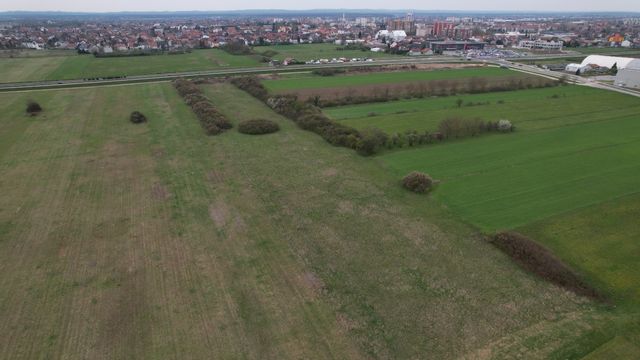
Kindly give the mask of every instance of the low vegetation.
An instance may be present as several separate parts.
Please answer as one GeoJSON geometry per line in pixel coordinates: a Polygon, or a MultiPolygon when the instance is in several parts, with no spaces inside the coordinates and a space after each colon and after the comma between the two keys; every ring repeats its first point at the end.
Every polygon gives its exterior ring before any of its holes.
{"type": "Polygon", "coordinates": [[[34,116],[38,114],[43,110],[39,103],[31,100],[27,102],[27,104],[26,111],[28,115],[34,116]]]}
{"type": "Polygon", "coordinates": [[[232,55],[250,55],[254,54],[254,51],[250,47],[239,41],[232,41],[222,46],[221,49],[228,53],[232,55]]]}
{"type": "Polygon", "coordinates": [[[178,79],[174,82],[174,86],[179,94],[183,97],[184,101],[189,105],[198,118],[202,127],[207,135],[217,135],[224,131],[232,128],[232,124],[228,121],[224,115],[217,110],[214,106],[202,93],[199,87],[192,81],[182,79],[178,79]]]}
{"type": "Polygon", "coordinates": [[[433,180],[428,174],[420,172],[414,171],[404,177],[402,180],[403,187],[413,192],[420,193],[424,193],[430,190],[433,184],[433,180]]]}
{"type": "Polygon", "coordinates": [[[240,133],[254,135],[266,134],[273,133],[279,131],[279,126],[276,122],[266,119],[253,119],[242,122],[238,124],[238,130],[240,133]]]}
{"type": "Polygon", "coordinates": [[[516,263],[524,269],[546,280],[570,290],[580,295],[600,300],[606,299],[594,289],[587,284],[571,269],[559,259],[553,255],[551,251],[532,240],[516,232],[509,231],[497,233],[491,240],[491,243],[513,259],[516,263]]]}
{"type": "Polygon", "coordinates": [[[138,111],[135,111],[131,113],[129,118],[132,123],[137,124],[143,123],[147,121],[147,119],[145,115],[138,111]]]}
{"type": "MultiPolygon", "coordinates": [[[[240,89],[245,91],[265,103],[276,112],[294,121],[300,128],[317,133],[332,145],[345,147],[357,150],[369,146],[362,143],[362,134],[356,129],[338,123],[330,119],[323,114],[320,109],[311,104],[299,101],[295,95],[278,95],[271,97],[266,89],[257,77],[249,76],[245,77],[232,78],[231,83],[240,89]]],[[[369,150],[361,150],[360,153],[369,155],[369,150]]]]}
{"type": "Polygon", "coordinates": [[[438,131],[444,139],[457,138],[472,137],[477,136],[483,133],[492,132],[503,132],[501,133],[511,132],[515,130],[510,121],[506,120],[492,121],[485,121],[480,118],[466,118],[455,116],[451,116],[441,121],[438,127],[438,131]]]}
{"type": "MultiPolygon", "coordinates": [[[[302,92],[305,100],[321,107],[330,107],[370,103],[377,103],[395,101],[403,99],[419,99],[423,98],[457,96],[465,94],[477,94],[552,87],[560,85],[559,81],[531,77],[489,78],[474,77],[470,79],[452,79],[412,82],[404,84],[400,83],[383,86],[372,86],[352,87],[340,89],[332,88],[302,92]]],[[[485,103],[461,102],[459,98],[456,102],[456,107],[486,105],[485,103]]]]}
{"type": "Polygon", "coordinates": [[[316,69],[311,72],[315,75],[327,77],[325,76],[332,76],[345,73],[345,69],[343,69],[324,68],[326,69],[316,69]]]}

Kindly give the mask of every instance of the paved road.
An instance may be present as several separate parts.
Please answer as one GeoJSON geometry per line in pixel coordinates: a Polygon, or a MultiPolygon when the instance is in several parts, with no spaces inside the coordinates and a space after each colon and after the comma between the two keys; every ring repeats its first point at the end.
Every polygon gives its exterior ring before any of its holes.
{"type": "MultiPolygon", "coordinates": [[[[255,74],[281,72],[310,71],[317,69],[391,65],[429,64],[448,63],[466,63],[470,61],[464,58],[443,56],[425,58],[419,57],[407,57],[395,59],[386,59],[369,62],[322,64],[299,65],[280,67],[271,67],[233,68],[212,70],[130,76],[122,79],[70,80],[10,83],[0,84],[0,91],[38,90],[64,88],[132,84],[144,82],[154,82],[169,81],[183,77],[197,77],[204,76],[208,77],[244,74],[255,74]]],[[[572,57],[576,55],[564,54],[565,55],[542,56],[533,56],[507,60],[479,59],[473,59],[474,62],[483,62],[509,68],[513,70],[553,79],[564,79],[569,83],[602,89],[640,97],[640,92],[596,81],[590,78],[586,78],[570,74],[543,69],[533,65],[512,62],[511,60],[531,60],[568,57],[572,57]]]]}
{"type": "Polygon", "coordinates": [[[525,72],[531,74],[559,80],[563,78],[569,83],[607,90],[625,94],[633,96],[640,97],[640,92],[605,83],[599,82],[592,78],[579,76],[562,72],[557,72],[543,69],[533,65],[530,65],[515,63],[508,61],[493,61],[496,65],[505,66],[517,71],[525,72]]]}
{"type": "Polygon", "coordinates": [[[0,84],[0,91],[6,91],[62,88],[92,86],[147,82],[170,81],[178,78],[208,76],[206,77],[246,74],[255,74],[279,72],[308,71],[317,69],[371,66],[392,65],[429,64],[448,63],[464,63],[470,61],[457,57],[441,56],[436,58],[407,57],[392,59],[377,60],[370,62],[338,63],[299,65],[276,67],[264,66],[260,67],[244,68],[234,68],[198,71],[156,74],[133,76],[117,79],[105,79],[85,80],[81,79],[69,80],[43,81],[8,83],[0,84]]]}

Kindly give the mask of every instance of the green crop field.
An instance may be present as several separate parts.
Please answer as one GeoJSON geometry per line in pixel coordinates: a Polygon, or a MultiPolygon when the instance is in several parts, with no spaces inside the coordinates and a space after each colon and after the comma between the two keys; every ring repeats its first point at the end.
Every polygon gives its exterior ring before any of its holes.
{"type": "Polygon", "coordinates": [[[92,55],[46,56],[34,56],[10,58],[0,56],[0,82],[7,82],[76,79],[106,76],[124,76],[191,71],[208,70],[230,67],[248,67],[265,65],[251,56],[237,56],[231,55],[221,50],[212,49],[210,50],[195,50],[187,54],[97,58],[92,55]]]}
{"type": "MultiPolygon", "coordinates": [[[[281,132],[265,136],[246,136],[233,129],[216,137],[206,137],[193,114],[168,83],[0,94],[0,272],[0,358],[15,359],[47,358],[445,358],[576,358],[595,350],[608,355],[612,346],[632,344],[633,338],[622,337],[631,322],[638,323],[637,314],[604,308],[525,273],[437,201],[405,192],[397,185],[397,177],[374,159],[362,158],[350,150],[333,147],[314,134],[300,130],[250,96],[226,84],[206,85],[206,94],[233,123],[258,116],[280,123],[281,132]],[[45,110],[36,117],[24,115],[26,100],[37,100],[45,110]],[[132,110],[142,110],[150,121],[133,126],[127,119],[132,110]]],[[[485,139],[517,139],[515,135],[485,139]]],[[[617,132],[632,131],[620,125],[617,132]]]]}
{"type": "Polygon", "coordinates": [[[287,58],[293,58],[299,61],[307,61],[312,60],[340,58],[342,57],[349,58],[398,58],[401,56],[376,52],[356,50],[337,50],[338,45],[327,43],[322,43],[318,44],[277,45],[253,47],[255,52],[262,53],[269,51],[273,51],[277,53],[273,59],[283,60],[287,58]]]}
{"type": "Polygon", "coordinates": [[[636,303],[640,304],[640,269],[637,265],[638,254],[640,253],[640,243],[631,240],[640,238],[640,198],[640,192],[614,199],[599,204],[578,209],[526,225],[520,231],[528,234],[546,244],[555,252],[574,266],[583,269],[591,278],[596,280],[599,287],[608,289],[619,301],[636,303]]]}
{"type": "MultiPolygon", "coordinates": [[[[442,181],[435,195],[466,219],[488,231],[518,226],[559,213],[606,200],[635,191],[640,172],[636,157],[640,155],[640,124],[638,117],[640,102],[637,98],[594,89],[574,87],[562,87],[511,92],[475,95],[469,98],[480,101],[501,95],[506,103],[458,108],[453,104],[441,111],[434,103],[453,102],[455,98],[420,100],[411,103],[421,111],[405,115],[410,118],[406,123],[396,125],[393,119],[406,114],[371,117],[367,125],[397,131],[409,128],[420,130],[433,130],[445,115],[479,116],[489,120],[510,119],[517,128],[517,132],[506,135],[493,135],[430,146],[391,152],[381,157],[386,164],[399,174],[414,170],[426,171],[442,181]],[[376,124],[381,123],[391,123],[385,128],[376,124]],[[550,98],[551,94],[559,94],[558,98],[550,98]],[[428,120],[420,127],[420,119],[428,120]]],[[[403,102],[372,105],[370,111],[394,110],[403,102]]],[[[352,121],[346,119],[345,124],[353,125],[352,121]]],[[[365,120],[358,120],[363,127],[365,120]]]]}
{"type": "Polygon", "coordinates": [[[297,74],[276,79],[263,81],[264,86],[271,92],[290,92],[294,90],[332,88],[373,85],[392,84],[405,82],[435,80],[452,79],[461,79],[475,76],[480,77],[492,77],[527,76],[524,74],[496,67],[473,67],[475,68],[452,69],[421,71],[399,71],[360,73],[349,75],[323,76],[314,75],[309,73],[297,74]]]}
{"type": "Polygon", "coordinates": [[[487,233],[503,229],[516,229],[547,246],[580,273],[590,283],[612,299],[624,315],[603,325],[610,331],[596,330],[580,336],[572,345],[551,353],[550,358],[631,359],[640,356],[640,322],[636,319],[640,311],[640,272],[637,264],[640,248],[636,240],[639,236],[640,196],[638,190],[640,175],[640,102],[639,98],[583,87],[566,86],[553,88],[411,100],[328,108],[323,111],[337,121],[360,129],[375,127],[391,133],[413,130],[435,130],[439,122],[449,116],[480,117],[486,120],[510,119],[517,128],[515,133],[490,135],[433,145],[384,152],[375,159],[399,179],[410,171],[419,170],[430,174],[440,182],[426,201],[438,201],[453,213],[487,233]],[[456,102],[460,97],[466,104],[459,108],[456,102]],[[584,352],[583,347],[590,347],[592,352],[584,352]]]}
{"type": "Polygon", "coordinates": [[[332,118],[347,125],[360,129],[371,127],[376,127],[390,134],[410,130],[435,130],[439,122],[449,116],[478,117],[488,120],[509,119],[520,130],[538,130],[611,119],[638,114],[640,110],[640,101],[633,97],[622,96],[616,93],[575,86],[565,86],[548,88],[444,97],[425,99],[415,99],[372,104],[364,104],[327,108],[323,111],[332,118]],[[463,99],[463,105],[458,108],[457,99],[463,99]],[[469,103],[480,104],[469,107],[469,103]]]}

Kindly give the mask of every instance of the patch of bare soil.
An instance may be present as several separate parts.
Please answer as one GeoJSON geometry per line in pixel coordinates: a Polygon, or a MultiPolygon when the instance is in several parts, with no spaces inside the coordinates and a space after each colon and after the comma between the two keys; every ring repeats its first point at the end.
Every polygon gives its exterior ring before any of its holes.
{"type": "Polygon", "coordinates": [[[337,169],[333,168],[329,168],[322,171],[322,176],[327,177],[331,177],[336,176],[338,172],[337,169]]]}
{"type": "Polygon", "coordinates": [[[207,173],[207,178],[211,183],[218,184],[223,182],[224,178],[221,171],[212,170],[211,171],[207,173]]]}
{"type": "Polygon", "coordinates": [[[222,200],[218,200],[209,206],[209,215],[212,220],[216,226],[220,228],[224,227],[227,223],[229,218],[229,209],[226,203],[222,200]]]}
{"type": "Polygon", "coordinates": [[[157,182],[152,185],[152,197],[157,200],[164,200],[168,199],[171,195],[170,193],[165,186],[157,182]]]}
{"type": "Polygon", "coordinates": [[[343,214],[351,213],[354,211],[354,207],[352,202],[344,200],[338,203],[338,212],[342,213],[343,214]]]}
{"type": "Polygon", "coordinates": [[[301,275],[303,284],[309,289],[310,289],[314,296],[318,296],[325,292],[326,288],[324,282],[318,276],[311,272],[306,272],[301,275]]]}

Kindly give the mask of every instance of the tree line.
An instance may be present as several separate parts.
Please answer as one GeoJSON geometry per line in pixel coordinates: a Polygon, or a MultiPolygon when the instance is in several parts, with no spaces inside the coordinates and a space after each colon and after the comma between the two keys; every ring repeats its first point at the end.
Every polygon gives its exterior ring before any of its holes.
{"type": "Polygon", "coordinates": [[[224,115],[217,110],[214,106],[203,94],[201,89],[196,84],[189,80],[183,79],[178,79],[173,82],[174,86],[187,105],[189,105],[197,117],[203,129],[207,135],[217,135],[228,129],[232,128],[232,124],[228,121],[224,115]]]}

